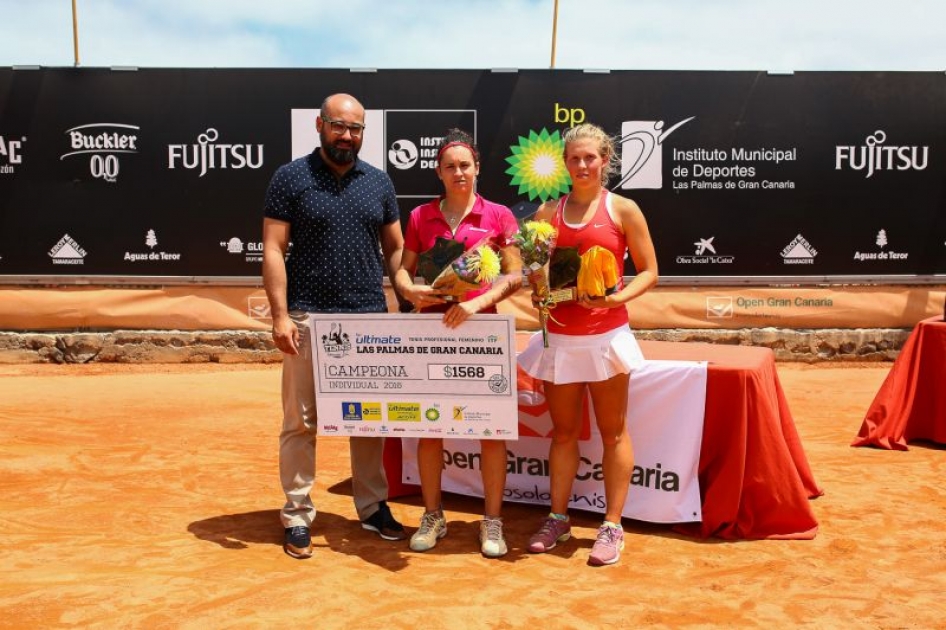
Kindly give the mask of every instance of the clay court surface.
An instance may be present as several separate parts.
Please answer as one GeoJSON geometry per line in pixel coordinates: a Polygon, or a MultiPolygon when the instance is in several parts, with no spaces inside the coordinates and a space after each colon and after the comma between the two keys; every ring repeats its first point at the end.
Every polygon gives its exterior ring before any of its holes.
{"type": "MultiPolygon", "coordinates": [[[[891,364],[843,365],[779,363],[778,371],[815,476],[826,492],[812,504],[821,528],[815,540],[722,541],[690,539],[657,525],[625,521],[628,545],[620,564],[596,570],[585,565],[599,516],[575,512],[575,536],[549,554],[534,557],[522,549],[544,512],[537,507],[507,504],[505,514],[510,553],[501,561],[481,558],[475,540],[480,500],[447,495],[449,534],[431,553],[411,553],[404,542],[388,543],[361,529],[351,504],[346,438],[320,439],[314,557],[301,562],[284,555],[277,511],[282,502],[277,473],[279,365],[0,365],[0,628],[413,628],[462,630],[476,628],[945,628],[946,618],[946,451],[932,444],[913,444],[906,453],[849,447],[866,410],[891,364]]],[[[419,495],[392,500],[393,513],[413,529],[422,513],[419,495]]]]}

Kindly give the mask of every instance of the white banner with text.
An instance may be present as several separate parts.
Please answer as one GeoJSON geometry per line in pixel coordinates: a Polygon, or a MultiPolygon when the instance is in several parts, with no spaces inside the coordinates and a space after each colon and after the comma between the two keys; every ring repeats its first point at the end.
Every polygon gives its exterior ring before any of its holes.
{"type": "MultiPolygon", "coordinates": [[[[635,462],[628,499],[622,512],[625,517],[655,523],[699,522],[702,518],[698,471],[702,438],[707,376],[706,362],[649,360],[630,377],[628,405],[628,431],[632,439],[635,462]]],[[[549,505],[549,449],[552,427],[541,383],[520,371],[518,381],[519,395],[519,440],[507,442],[507,476],[505,499],[514,502],[549,505]]],[[[605,511],[601,441],[590,402],[586,400],[584,424],[580,442],[581,459],[570,502],[571,508],[601,513],[605,511]]],[[[479,442],[448,440],[444,441],[442,490],[466,495],[482,497],[479,442]]],[[[419,485],[415,439],[403,439],[402,481],[419,485]]]]}
{"type": "Polygon", "coordinates": [[[517,394],[514,317],[507,315],[475,315],[453,330],[442,323],[442,314],[309,314],[319,435],[390,435],[395,437],[424,436],[482,439],[515,439],[518,435],[516,418],[517,394]]]}

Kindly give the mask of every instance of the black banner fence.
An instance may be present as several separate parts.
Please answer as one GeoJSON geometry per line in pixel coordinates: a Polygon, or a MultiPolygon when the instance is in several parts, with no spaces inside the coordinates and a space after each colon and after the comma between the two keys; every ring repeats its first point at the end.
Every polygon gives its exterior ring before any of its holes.
{"type": "Polygon", "coordinates": [[[362,72],[345,70],[107,69],[0,69],[0,284],[75,283],[114,284],[260,284],[262,201],[269,178],[280,164],[311,151],[318,141],[313,122],[320,103],[331,92],[350,92],[368,109],[362,157],[391,174],[403,214],[439,193],[440,183],[432,171],[439,137],[451,126],[473,131],[483,158],[478,190],[487,198],[509,205],[520,219],[529,216],[541,202],[568,192],[570,182],[561,162],[561,130],[584,121],[598,123],[617,138],[622,168],[609,187],[636,200],[645,211],[657,249],[662,283],[727,284],[819,283],[918,284],[946,282],[946,76],[940,73],[805,72],[788,75],[745,72],[385,70],[362,72]]]}

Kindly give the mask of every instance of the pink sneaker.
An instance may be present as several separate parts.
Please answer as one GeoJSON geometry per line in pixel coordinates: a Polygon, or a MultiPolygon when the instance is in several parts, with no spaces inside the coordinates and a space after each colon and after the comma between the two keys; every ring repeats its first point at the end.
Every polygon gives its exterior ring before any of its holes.
{"type": "Polygon", "coordinates": [[[598,530],[597,537],[588,560],[588,564],[592,566],[602,566],[614,564],[619,561],[621,552],[624,548],[624,532],[622,528],[617,528],[604,524],[598,530]]]}
{"type": "Polygon", "coordinates": [[[570,538],[570,522],[566,520],[562,520],[549,516],[544,520],[542,525],[538,531],[530,538],[528,545],[528,551],[532,553],[543,553],[555,548],[558,542],[564,542],[570,538]]]}

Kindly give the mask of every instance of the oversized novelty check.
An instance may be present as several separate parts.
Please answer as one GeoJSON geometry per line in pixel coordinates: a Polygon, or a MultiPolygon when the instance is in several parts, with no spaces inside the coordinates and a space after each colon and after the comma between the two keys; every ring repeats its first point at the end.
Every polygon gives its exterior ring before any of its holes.
{"type": "Polygon", "coordinates": [[[310,329],[319,435],[518,439],[518,408],[514,318],[510,315],[475,315],[453,330],[442,324],[442,314],[310,314],[310,329]]]}

